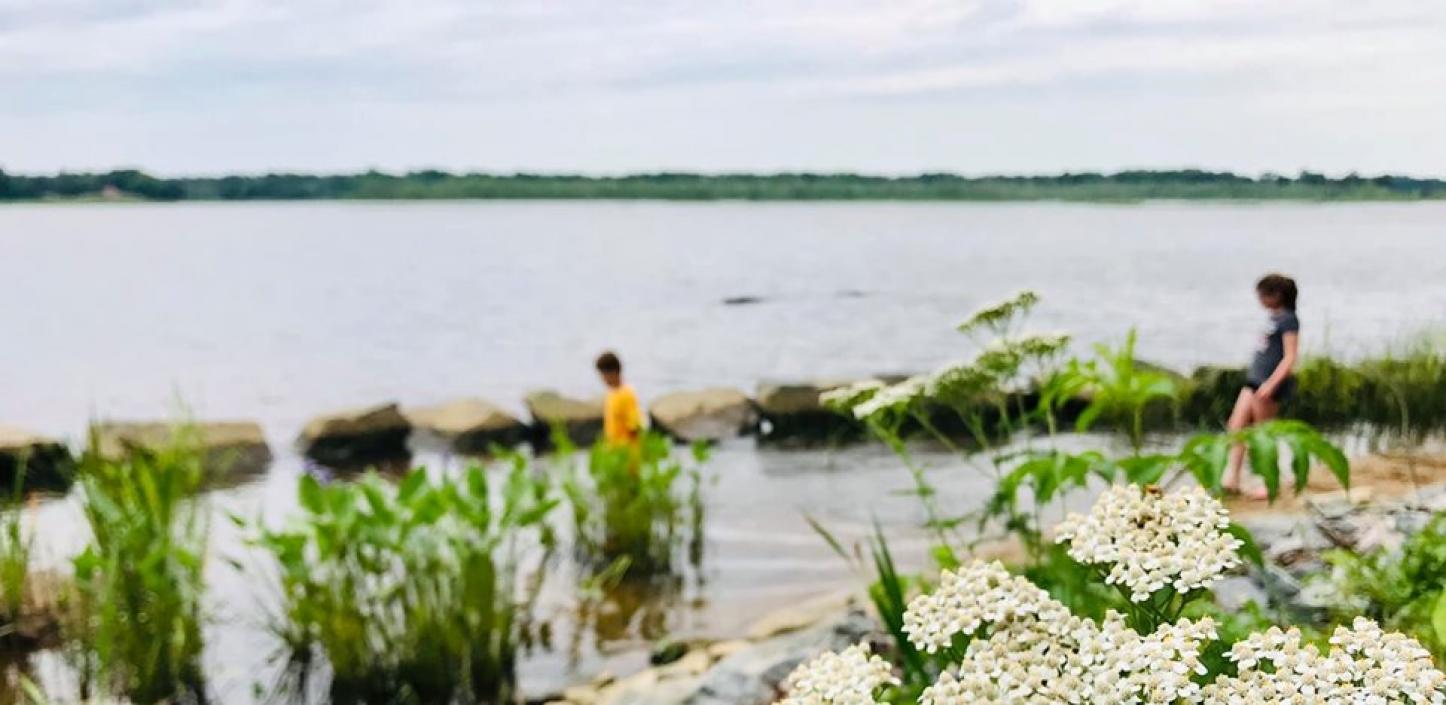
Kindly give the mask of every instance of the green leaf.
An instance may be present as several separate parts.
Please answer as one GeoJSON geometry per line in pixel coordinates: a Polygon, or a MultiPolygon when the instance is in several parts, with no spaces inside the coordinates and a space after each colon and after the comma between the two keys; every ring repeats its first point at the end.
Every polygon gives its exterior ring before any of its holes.
{"type": "Polygon", "coordinates": [[[299,501],[302,507],[312,514],[322,514],[325,508],[324,491],[317,479],[309,474],[304,474],[299,483],[299,501]]]}
{"type": "Polygon", "coordinates": [[[1246,444],[1252,471],[1263,479],[1269,501],[1273,502],[1279,496],[1280,478],[1278,440],[1267,428],[1256,427],[1246,433],[1246,444]]]}
{"type": "Polygon", "coordinates": [[[1238,550],[1241,556],[1258,567],[1264,568],[1264,559],[1263,552],[1255,541],[1251,532],[1245,526],[1232,521],[1226,528],[1227,533],[1240,540],[1242,544],[1238,550]]]}
{"type": "Polygon", "coordinates": [[[1446,643],[1446,590],[1443,590],[1438,597],[1432,613],[1432,625],[1437,637],[1438,642],[1446,643]]]}

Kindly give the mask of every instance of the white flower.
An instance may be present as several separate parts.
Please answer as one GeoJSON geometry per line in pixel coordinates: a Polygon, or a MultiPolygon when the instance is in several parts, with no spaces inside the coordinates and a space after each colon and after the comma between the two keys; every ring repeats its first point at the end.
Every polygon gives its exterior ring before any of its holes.
{"type": "Polygon", "coordinates": [[[962,323],[956,328],[961,332],[968,332],[983,327],[994,328],[1011,320],[1017,315],[1026,312],[1039,302],[1040,296],[1032,290],[1022,290],[1010,298],[978,308],[962,323]]]}
{"type": "Polygon", "coordinates": [[[868,419],[884,412],[903,411],[925,396],[929,378],[921,375],[908,378],[898,383],[882,388],[860,403],[853,407],[854,417],[860,420],[868,419]]]}
{"type": "Polygon", "coordinates": [[[1094,504],[1088,515],[1072,514],[1056,528],[1056,541],[1069,544],[1068,555],[1085,564],[1109,566],[1106,582],[1127,588],[1133,601],[1142,602],[1168,586],[1180,594],[1207,587],[1242,562],[1237,552],[1242,542],[1223,530],[1230,524],[1225,507],[1199,487],[1167,494],[1130,485],[1111,486],[1094,504]]]}
{"type": "Polygon", "coordinates": [[[889,663],[871,653],[867,643],[861,643],[838,653],[825,653],[795,669],[784,683],[788,694],[778,705],[875,705],[876,695],[883,686],[899,684],[889,663]]]}
{"type": "Polygon", "coordinates": [[[868,379],[844,386],[828,390],[819,395],[820,403],[825,407],[841,413],[851,413],[854,407],[871,397],[886,386],[882,381],[875,379],[868,379]]]}
{"type": "Polygon", "coordinates": [[[1446,699],[1446,675],[1434,667],[1430,653],[1414,640],[1398,633],[1384,633],[1376,623],[1364,618],[1357,618],[1350,629],[1338,627],[1329,641],[1334,648],[1324,655],[1313,645],[1302,645],[1299,630],[1272,628],[1235,644],[1227,656],[1238,664],[1238,676],[1220,677],[1202,689],[1202,702],[1208,705],[1233,705],[1237,703],[1321,703],[1327,705],[1387,705],[1398,703],[1441,705],[1446,699]]]}
{"type": "Polygon", "coordinates": [[[956,570],[942,572],[939,584],[933,592],[912,599],[905,612],[903,629],[912,644],[922,650],[932,653],[949,646],[958,635],[971,636],[983,626],[996,626],[1018,619],[1053,621],[1067,618],[1070,614],[1066,608],[1024,577],[1011,574],[998,562],[987,563],[976,560],[956,570]]]}

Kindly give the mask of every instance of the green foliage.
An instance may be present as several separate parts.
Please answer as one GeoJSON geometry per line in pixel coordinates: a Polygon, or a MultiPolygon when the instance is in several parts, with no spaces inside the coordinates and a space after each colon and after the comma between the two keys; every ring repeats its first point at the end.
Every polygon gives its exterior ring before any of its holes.
{"type": "Polygon", "coordinates": [[[450,173],[432,170],[395,174],[378,172],[332,175],[277,174],[189,178],[157,178],[131,169],[106,173],[62,173],[51,176],[0,175],[0,200],[87,197],[111,186],[131,196],[157,200],[227,200],[500,198],[826,200],[880,199],[907,200],[1019,201],[1026,200],[1119,201],[1178,199],[1408,200],[1446,198],[1446,180],[1384,175],[1367,179],[1353,174],[1339,179],[1303,172],[1296,177],[1270,176],[1255,178],[1230,173],[1186,169],[1105,173],[1071,173],[1043,176],[998,176],[970,177],[940,173],[893,177],[841,173],[720,174],[664,173],[608,177],[569,175],[450,173]]]}
{"type": "Polygon", "coordinates": [[[689,463],[675,454],[670,440],[660,433],[644,432],[636,446],[613,446],[601,441],[590,449],[585,470],[574,461],[575,449],[564,437],[556,437],[558,456],[564,463],[561,486],[572,507],[575,547],[580,558],[599,569],[615,564],[620,558],[628,559],[626,573],[632,577],[671,573],[678,567],[680,554],[686,547],[695,563],[700,557],[702,533],[701,466],[707,459],[707,447],[699,443],[692,446],[689,463]]]}
{"type": "Polygon", "coordinates": [[[1199,435],[1186,442],[1178,457],[1180,463],[1190,471],[1202,486],[1213,491],[1220,491],[1228,463],[1229,448],[1238,442],[1245,445],[1251,471],[1260,476],[1272,501],[1278,497],[1281,485],[1279,452],[1282,445],[1291,451],[1292,484],[1298,494],[1306,485],[1310,469],[1318,463],[1327,467],[1344,488],[1350,486],[1349,462],[1344,453],[1310,425],[1296,420],[1277,419],[1231,433],[1199,435]]]}
{"type": "Polygon", "coordinates": [[[1177,396],[1177,386],[1170,374],[1140,366],[1135,355],[1137,333],[1132,329],[1121,346],[1115,348],[1102,344],[1095,345],[1096,358],[1086,361],[1072,360],[1050,379],[1048,396],[1052,399],[1084,396],[1089,401],[1076,420],[1077,431],[1085,431],[1102,419],[1125,434],[1137,454],[1143,449],[1145,428],[1144,421],[1147,410],[1151,405],[1171,401],[1177,396]]]}
{"type": "Polygon", "coordinates": [[[1364,614],[1390,629],[1403,631],[1417,639],[1431,650],[1439,664],[1446,661],[1446,606],[1446,546],[1446,515],[1438,515],[1421,531],[1410,537],[1398,551],[1378,550],[1365,555],[1342,551],[1331,552],[1326,556],[1333,569],[1328,581],[1336,598],[1331,611],[1336,620],[1346,624],[1357,615],[1364,614]]]}
{"type": "Polygon", "coordinates": [[[8,626],[20,618],[24,604],[33,549],[33,537],[27,536],[23,530],[24,473],[16,473],[12,495],[13,501],[0,517],[0,610],[0,643],[4,642],[9,634],[8,626]]]}
{"type": "Polygon", "coordinates": [[[194,496],[202,479],[202,455],[195,449],[194,434],[182,428],[173,446],[159,449],[130,449],[122,458],[103,457],[94,436],[78,467],[81,505],[93,537],[91,544],[74,559],[78,615],[66,630],[83,679],[101,693],[120,696],[144,704],[201,698],[203,690],[201,669],[203,568],[208,529],[205,510],[194,496]]]}
{"type": "Polygon", "coordinates": [[[468,467],[456,480],[432,481],[424,468],[412,470],[394,487],[373,473],[354,483],[323,484],[305,475],[297,487],[304,514],[283,530],[260,529],[254,542],[274,558],[280,577],[283,606],[274,626],[298,664],[308,664],[314,651],[324,656],[332,669],[332,693],[335,702],[440,704],[507,701],[511,697],[520,620],[516,584],[521,542],[530,536],[546,543],[545,518],[557,503],[521,456],[512,456],[500,484],[481,466],[468,467]]]}

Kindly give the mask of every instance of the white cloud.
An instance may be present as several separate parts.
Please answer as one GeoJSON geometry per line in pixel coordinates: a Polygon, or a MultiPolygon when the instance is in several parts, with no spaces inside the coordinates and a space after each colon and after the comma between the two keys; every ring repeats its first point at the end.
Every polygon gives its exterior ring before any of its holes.
{"type": "Polygon", "coordinates": [[[167,171],[223,171],[229,169],[445,166],[610,171],[655,168],[848,168],[905,171],[934,167],[983,172],[1193,164],[1246,168],[1439,170],[1446,148],[1431,128],[1446,107],[1446,4],[1396,0],[1215,0],[751,0],[740,2],[573,0],[569,2],[429,0],[0,0],[0,163],[9,168],[105,167],[122,162],[167,171]],[[1115,157],[1081,141],[1072,125],[1017,116],[1063,109],[1079,125],[1105,126],[1149,113],[1135,134],[1109,138],[1115,157]],[[966,117],[1005,150],[971,148],[968,158],[915,145],[956,143],[943,116],[966,117]],[[1289,139],[1267,139],[1280,123],[1312,124],[1289,139]],[[883,151],[862,130],[908,136],[883,151]],[[1165,124],[1183,104],[1193,111],[1188,120],[1165,124]],[[1059,133],[1044,140],[1025,125],[1059,133]],[[1369,140],[1357,132],[1369,120],[1369,140]],[[1227,135],[1211,125],[1235,125],[1227,135]]]}

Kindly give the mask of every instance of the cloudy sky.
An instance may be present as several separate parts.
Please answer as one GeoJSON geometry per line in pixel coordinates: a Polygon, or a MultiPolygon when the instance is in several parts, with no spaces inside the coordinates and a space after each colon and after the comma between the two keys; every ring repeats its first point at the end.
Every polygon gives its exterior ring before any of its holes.
{"type": "Polygon", "coordinates": [[[28,172],[137,166],[162,174],[420,168],[604,172],[668,169],[713,171],[836,170],[901,173],[935,170],[982,173],[1192,166],[1248,172],[1314,170],[1446,175],[1446,3],[1439,0],[826,0],[0,0],[0,169],[28,172]]]}

